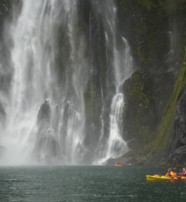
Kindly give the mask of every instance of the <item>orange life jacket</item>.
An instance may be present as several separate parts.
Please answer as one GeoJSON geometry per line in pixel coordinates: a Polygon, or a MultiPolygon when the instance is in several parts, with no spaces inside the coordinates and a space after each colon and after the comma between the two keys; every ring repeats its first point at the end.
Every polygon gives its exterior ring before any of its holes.
{"type": "Polygon", "coordinates": [[[172,171],[170,171],[170,176],[172,177],[176,177],[176,173],[172,171]]]}

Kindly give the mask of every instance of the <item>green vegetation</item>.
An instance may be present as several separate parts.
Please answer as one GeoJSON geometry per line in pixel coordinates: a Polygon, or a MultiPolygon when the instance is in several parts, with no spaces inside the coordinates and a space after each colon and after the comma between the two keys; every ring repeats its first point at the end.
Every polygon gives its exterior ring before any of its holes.
{"type": "Polygon", "coordinates": [[[124,116],[124,122],[126,125],[125,129],[126,129],[129,135],[126,139],[130,139],[135,138],[139,144],[134,146],[130,147],[141,156],[145,156],[148,154],[158,151],[166,150],[171,144],[173,137],[173,123],[178,102],[185,88],[186,84],[186,48],[185,50],[185,56],[183,62],[183,64],[178,73],[173,90],[167,103],[165,110],[162,116],[161,120],[158,125],[156,118],[156,110],[153,105],[153,91],[152,93],[153,85],[149,73],[136,71],[129,80],[127,80],[124,86],[124,90],[126,98],[126,102],[124,116]]]}
{"type": "Polygon", "coordinates": [[[184,90],[186,85],[186,47],[185,50],[185,54],[182,67],[181,67],[176,80],[175,86],[173,92],[166,109],[162,118],[162,120],[158,128],[155,133],[155,138],[151,146],[153,146],[153,149],[155,149],[159,147],[160,145],[167,146],[170,142],[172,139],[172,134],[173,118],[174,120],[177,104],[178,102],[180,97],[184,90]]]}

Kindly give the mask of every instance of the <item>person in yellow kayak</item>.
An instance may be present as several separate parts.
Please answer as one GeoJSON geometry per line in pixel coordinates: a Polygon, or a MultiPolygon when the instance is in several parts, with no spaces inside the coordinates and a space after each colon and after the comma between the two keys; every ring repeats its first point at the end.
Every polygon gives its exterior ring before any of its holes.
{"type": "Polygon", "coordinates": [[[181,173],[179,174],[182,176],[186,176],[186,168],[183,168],[181,173]]]}
{"type": "Polygon", "coordinates": [[[165,176],[170,177],[176,177],[177,175],[178,174],[169,168],[165,176]]]}

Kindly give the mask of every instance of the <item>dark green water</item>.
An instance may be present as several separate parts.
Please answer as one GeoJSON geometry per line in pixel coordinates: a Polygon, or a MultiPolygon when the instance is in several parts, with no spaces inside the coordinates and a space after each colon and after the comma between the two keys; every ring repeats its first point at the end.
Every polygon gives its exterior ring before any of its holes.
{"type": "Polygon", "coordinates": [[[179,202],[186,201],[186,182],[181,181],[173,182],[147,182],[145,178],[145,174],[163,173],[166,171],[159,168],[152,168],[128,166],[119,168],[106,166],[92,166],[88,167],[84,166],[65,166],[63,167],[0,167],[0,202],[6,202],[10,201],[19,202],[52,202],[75,201],[83,201],[87,202],[92,201],[112,201],[132,202],[145,201],[150,202],[154,201],[165,202],[179,202]]]}

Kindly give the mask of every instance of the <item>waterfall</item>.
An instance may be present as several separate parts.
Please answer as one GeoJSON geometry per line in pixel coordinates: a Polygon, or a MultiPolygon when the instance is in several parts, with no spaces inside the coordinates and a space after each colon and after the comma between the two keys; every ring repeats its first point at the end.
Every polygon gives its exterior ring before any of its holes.
{"type": "Polygon", "coordinates": [[[84,49],[84,43],[83,36],[77,37],[75,32],[77,15],[77,0],[43,0],[39,1],[35,0],[24,0],[22,7],[21,12],[16,22],[11,25],[12,40],[14,45],[11,51],[11,55],[14,72],[10,94],[10,100],[6,110],[7,116],[6,126],[3,132],[4,133],[2,143],[6,149],[1,163],[34,163],[36,160],[44,163],[49,162],[76,163],[80,161],[82,157],[83,146],[84,112],[83,90],[85,78],[84,69],[86,61],[83,57],[84,49]],[[64,84],[64,89],[60,88],[57,82],[57,78],[55,72],[55,58],[57,46],[56,36],[56,31],[61,26],[66,31],[65,35],[70,51],[66,64],[70,73],[66,72],[66,80],[64,84]]]}
{"type": "MultiPolygon", "coordinates": [[[[124,104],[124,96],[122,92],[121,93],[120,88],[124,81],[131,75],[132,71],[132,58],[130,54],[130,49],[128,44],[125,38],[123,36],[122,38],[124,45],[124,50],[119,52],[117,50],[115,41],[114,42],[113,51],[114,59],[113,66],[115,71],[115,75],[116,93],[113,98],[112,100],[110,118],[110,132],[108,142],[107,156],[106,157],[107,159],[112,158],[117,158],[119,157],[128,151],[127,143],[123,140],[121,133],[122,129],[122,123],[121,123],[124,104]]],[[[116,41],[115,37],[114,35],[114,41],[115,39],[116,41]]]]}
{"type": "Polygon", "coordinates": [[[111,67],[113,70],[115,86],[115,93],[113,96],[110,111],[110,129],[108,139],[107,138],[105,149],[98,148],[98,151],[102,150],[101,151],[100,159],[96,160],[95,164],[104,163],[111,158],[115,159],[125,154],[128,150],[127,144],[122,137],[122,116],[124,105],[124,96],[120,88],[126,79],[132,74],[133,68],[133,60],[130,52],[130,48],[126,39],[124,36],[120,36],[117,31],[117,9],[114,3],[114,1],[110,0],[106,0],[101,3],[97,1],[93,1],[97,8],[100,3],[98,12],[102,16],[105,32],[105,38],[107,51],[111,53],[112,60],[111,61],[111,67]],[[120,44],[120,47],[117,45],[120,44]]]}
{"type": "MultiPolygon", "coordinates": [[[[87,117],[85,106],[85,92],[94,67],[92,56],[94,51],[88,49],[88,41],[87,36],[92,37],[90,19],[89,20],[88,36],[80,25],[80,19],[78,10],[80,1],[76,0],[24,0],[18,18],[11,23],[10,30],[13,46],[9,47],[11,55],[12,70],[13,69],[9,99],[5,109],[6,113],[6,122],[2,132],[1,140],[0,144],[5,148],[3,154],[0,158],[0,164],[77,164],[86,163],[86,156],[95,145],[94,157],[88,162],[95,163],[102,163],[111,158],[117,158],[124,154],[128,150],[127,145],[123,138],[121,133],[122,127],[122,116],[124,105],[124,96],[121,90],[121,86],[130,75],[132,71],[132,58],[130,52],[130,48],[125,37],[119,34],[117,30],[117,10],[113,0],[109,0],[100,1],[98,0],[90,0],[92,8],[98,16],[103,25],[103,29],[105,40],[105,46],[107,54],[107,69],[111,71],[115,89],[112,95],[109,111],[109,134],[106,135],[104,129],[105,118],[101,110],[98,115],[101,127],[100,134],[92,134],[99,136],[98,140],[95,138],[94,146],[86,144],[85,139],[88,135],[86,123],[87,117]]],[[[101,94],[107,96],[110,90],[109,84],[106,89],[101,86],[101,94]]],[[[104,101],[101,108],[106,108],[104,101]]]]}

